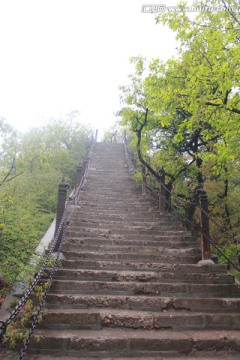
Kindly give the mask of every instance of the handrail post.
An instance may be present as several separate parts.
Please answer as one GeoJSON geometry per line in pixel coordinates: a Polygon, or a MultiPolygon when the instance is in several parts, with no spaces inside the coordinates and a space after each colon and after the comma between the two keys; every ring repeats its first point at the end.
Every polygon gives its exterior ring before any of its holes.
{"type": "Polygon", "coordinates": [[[83,173],[83,175],[86,171],[87,165],[89,161],[89,158],[88,157],[84,160],[83,165],[83,171],[82,169],[83,173]]]}
{"type": "Polygon", "coordinates": [[[59,185],[58,192],[58,202],[57,209],[56,222],[55,231],[54,235],[56,235],[60,224],[62,220],[65,208],[65,206],[67,195],[67,191],[68,185],[69,184],[65,183],[64,177],[59,185]]]}
{"type": "Polygon", "coordinates": [[[166,199],[165,182],[165,174],[162,174],[160,178],[159,196],[159,209],[160,213],[164,213],[166,209],[166,199]]]}
{"type": "Polygon", "coordinates": [[[211,259],[211,255],[210,240],[209,242],[210,236],[209,220],[208,215],[208,198],[206,190],[203,188],[203,184],[202,184],[197,188],[196,193],[197,193],[200,207],[201,220],[200,218],[202,233],[201,238],[202,236],[202,259],[205,260],[209,260],[211,259]]]}
{"type": "Polygon", "coordinates": [[[76,182],[77,185],[80,184],[81,179],[83,171],[83,166],[80,164],[78,164],[77,167],[76,182]]]}
{"type": "Polygon", "coordinates": [[[147,186],[146,179],[146,170],[145,166],[142,165],[142,173],[141,171],[142,175],[142,194],[144,194],[145,196],[146,192],[146,184],[147,186]]]}

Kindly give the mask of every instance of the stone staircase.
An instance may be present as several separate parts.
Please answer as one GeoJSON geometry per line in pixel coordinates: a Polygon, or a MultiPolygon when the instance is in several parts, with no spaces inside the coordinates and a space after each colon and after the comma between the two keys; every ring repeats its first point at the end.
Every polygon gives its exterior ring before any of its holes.
{"type": "Polygon", "coordinates": [[[63,252],[66,258],[53,281],[51,289],[47,299],[48,313],[41,327],[35,330],[38,340],[30,343],[27,359],[41,359],[48,360],[57,358],[66,359],[165,359],[177,358],[200,359],[240,359],[240,287],[235,284],[233,276],[229,275],[224,265],[197,266],[197,262],[201,259],[200,246],[175,218],[167,214],[160,214],[155,205],[145,196],[138,193],[126,163],[123,145],[97,143],[94,149],[89,171],[89,175],[74,218],[68,227],[63,252]]]}

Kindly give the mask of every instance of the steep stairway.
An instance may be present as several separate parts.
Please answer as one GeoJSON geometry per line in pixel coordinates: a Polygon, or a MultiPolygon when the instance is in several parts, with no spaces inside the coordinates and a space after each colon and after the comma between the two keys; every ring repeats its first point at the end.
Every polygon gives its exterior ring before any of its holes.
{"type": "Polygon", "coordinates": [[[122,144],[112,144],[96,143],[90,165],[88,178],[74,217],[67,230],[63,252],[66,258],[53,281],[47,300],[48,313],[42,325],[35,332],[39,341],[31,340],[26,359],[53,359],[57,357],[63,359],[166,359],[176,358],[213,359],[237,359],[240,352],[240,287],[235,284],[233,276],[229,275],[224,265],[198,266],[198,262],[201,258],[200,246],[175,218],[168,214],[160,214],[155,205],[145,196],[139,194],[129,172],[122,144]]]}

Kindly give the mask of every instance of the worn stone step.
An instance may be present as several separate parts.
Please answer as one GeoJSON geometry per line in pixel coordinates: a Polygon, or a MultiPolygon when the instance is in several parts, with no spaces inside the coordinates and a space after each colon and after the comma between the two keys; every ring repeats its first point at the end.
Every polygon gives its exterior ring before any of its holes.
{"type": "Polygon", "coordinates": [[[159,212],[158,206],[149,206],[147,211],[143,211],[141,207],[136,208],[132,208],[131,205],[126,206],[125,208],[123,207],[116,209],[116,207],[112,207],[110,210],[104,207],[100,208],[96,208],[93,203],[89,203],[90,206],[85,206],[80,200],[76,207],[76,213],[75,218],[81,219],[81,217],[96,216],[112,216],[116,218],[118,216],[123,219],[130,217],[129,219],[134,221],[143,218],[147,220],[150,219],[162,219],[171,222],[171,216],[166,217],[162,217],[163,214],[159,212]]]}
{"type": "Polygon", "coordinates": [[[151,232],[153,234],[158,233],[162,231],[169,230],[176,230],[178,231],[185,230],[184,226],[177,223],[173,224],[165,223],[154,224],[150,223],[134,224],[130,222],[121,221],[115,222],[117,221],[100,221],[102,220],[86,221],[80,220],[77,222],[72,222],[71,227],[72,231],[77,230],[84,228],[92,228],[97,227],[100,229],[110,229],[115,232],[119,232],[118,230],[126,231],[126,233],[133,232],[139,232],[143,233],[143,231],[151,232]]]}
{"type": "Polygon", "coordinates": [[[146,212],[146,213],[159,210],[157,209],[159,208],[148,205],[136,204],[131,204],[131,203],[123,205],[120,204],[117,206],[113,203],[104,204],[90,202],[87,204],[83,204],[79,203],[80,206],[84,206],[84,211],[86,208],[86,212],[89,209],[94,209],[94,211],[106,211],[111,212],[117,214],[127,214],[130,212],[138,212],[138,210],[146,212]]]}
{"type": "Polygon", "coordinates": [[[131,245],[140,246],[149,246],[160,245],[165,247],[164,243],[174,243],[172,244],[180,243],[184,248],[184,244],[193,246],[200,245],[200,241],[197,240],[196,237],[188,235],[180,236],[176,234],[166,235],[157,234],[157,239],[155,239],[156,236],[150,237],[152,236],[146,236],[146,239],[125,239],[123,235],[121,238],[117,238],[112,234],[114,236],[108,238],[104,237],[79,237],[81,236],[74,237],[70,237],[65,234],[65,243],[78,244],[104,244],[123,245],[127,245],[127,244],[131,245]]]}
{"type": "Polygon", "coordinates": [[[66,230],[66,236],[87,236],[92,234],[92,236],[97,236],[102,234],[110,236],[113,235],[115,236],[128,238],[131,236],[137,238],[146,236],[146,238],[155,239],[160,238],[165,235],[166,236],[178,236],[182,237],[184,236],[188,236],[189,234],[185,229],[181,230],[171,229],[167,228],[163,229],[158,229],[154,231],[152,230],[136,230],[138,229],[131,230],[127,230],[123,228],[118,228],[90,227],[82,227],[78,229],[71,229],[69,226],[66,230]]]}
{"type": "Polygon", "coordinates": [[[136,239],[142,238],[148,236],[152,239],[157,239],[159,235],[160,237],[163,235],[184,236],[189,234],[184,230],[164,229],[154,230],[156,231],[150,230],[130,230],[132,229],[127,230],[123,228],[110,228],[112,229],[101,227],[103,228],[93,227],[82,227],[78,229],[74,229],[68,228],[66,230],[66,236],[74,236],[72,237],[81,236],[96,236],[101,235],[108,236],[113,234],[119,236],[117,237],[122,237],[136,239]]]}
{"type": "MultiPolygon", "coordinates": [[[[82,191],[83,193],[87,192],[91,195],[100,194],[106,194],[114,192],[120,192],[120,189],[121,190],[123,194],[126,188],[127,191],[131,191],[131,195],[136,195],[136,194],[140,197],[144,197],[136,186],[132,179],[128,178],[122,179],[118,182],[114,179],[102,179],[98,176],[98,180],[97,182],[97,178],[93,179],[89,176],[87,182],[82,191]],[[108,187],[106,189],[106,185],[107,183],[108,187]]],[[[149,199],[150,199],[150,195],[147,195],[149,199]]]]}
{"type": "Polygon", "coordinates": [[[78,226],[71,226],[71,230],[69,227],[65,230],[67,234],[74,232],[82,232],[86,231],[97,232],[95,231],[101,232],[101,231],[110,233],[123,234],[129,235],[130,234],[136,235],[137,234],[155,236],[153,235],[170,234],[175,232],[178,233],[186,233],[186,231],[183,227],[171,225],[171,226],[164,225],[157,227],[150,227],[152,226],[147,227],[133,226],[129,226],[122,224],[110,225],[102,223],[88,223],[83,223],[78,226]]]}
{"type": "Polygon", "coordinates": [[[146,200],[143,196],[139,196],[139,194],[133,192],[132,189],[130,190],[125,189],[123,193],[123,190],[116,191],[116,190],[111,192],[103,191],[101,188],[101,193],[97,193],[95,192],[90,194],[85,192],[82,193],[81,200],[82,201],[87,204],[89,202],[107,202],[124,203],[125,201],[130,202],[137,203],[146,204],[146,200]]]}
{"type": "Polygon", "coordinates": [[[122,174],[127,174],[129,177],[129,172],[127,167],[125,166],[124,162],[121,162],[121,164],[116,164],[118,165],[112,163],[112,164],[110,167],[111,162],[109,163],[106,161],[103,162],[98,162],[94,164],[94,162],[91,163],[89,169],[91,173],[91,175],[100,174],[102,174],[104,177],[107,173],[111,178],[111,174],[112,176],[119,173],[122,174]]]}
{"type": "MultiPolygon", "coordinates": [[[[125,184],[126,184],[128,189],[129,185],[131,187],[134,183],[134,182],[131,176],[127,171],[127,168],[125,174],[121,174],[121,177],[118,172],[119,171],[115,171],[115,174],[109,173],[107,175],[106,171],[102,172],[103,173],[98,172],[98,168],[97,170],[90,172],[89,170],[88,179],[88,183],[90,186],[94,183],[98,185],[98,187],[95,187],[95,190],[98,189],[100,190],[101,188],[106,186],[106,180],[107,178],[107,182],[110,186],[110,189],[115,187],[117,188],[121,187],[125,184]]],[[[136,184],[135,186],[135,192],[136,190],[136,184]]],[[[87,185],[86,188],[87,190],[87,185]]]]}
{"type": "MultiPolygon", "coordinates": [[[[99,218],[104,220],[105,218],[109,217],[113,219],[117,219],[118,218],[124,220],[124,219],[135,220],[139,220],[144,221],[146,218],[146,221],[151,220],[160,219],[162,218],[162,214],[160,214],[158,210],[156,210],[145,212],[138,210],[140,211],[134,211],[130,208],[126,209],[123,213],[118,212],[117,210],[111,211],[104,209],[99,210],[91,208],[86,208],[79,206],[78,206],[75,217],[80,219],[84,217],[89,217],[90,221],[93,217],[94,218],[98,219],[99,218]]],[[[171,223],[171,218],[169,217],[164,217],[163,219],[167,222],[171,223]]]]}
{"type": "Polygon", "coordinates": [[[65,237],[65,242],[63,246],[62,251],[76,251],[81,249],[90,250],[94,250],[98,246],[106,245],[107,246],[120,246],[125,247],[123,246],[132,247],[160,247],[158,246],[175,249],[179,248],[196,247],[201,246],[195,241],[187,241],[181,240],[183,241],[169,239],[167,240],[156,241],[133,240],[124,240],[110,239],[112,238],[106,239],[89,238],[87,237],[83,238],[79,238],[65,237]]]}
{"type": "MultiPolygon", "coordinates": [[[[66,249],[65,250],[72,253],[74,252],[78,253],[82,253],[86,251],[89,252],[99,252],[107,254],[120,254],[124,253],[131,254],[131,253],[136,254],[144,254],[148,255],[155,254],[160,254],[164,253],[165,256],[179,254],[180,250],[183,256],[188,255],[201,255],[201,252],[199,248],[193,247],[189,245],[189,247],[184,247],[183,249],[171,247],[172,248],[162,247],[160,243],[159,246],[133,246],[107,245],[86,245],[79,245],[79,246],[66,249]]],[[[64,252],[64,247],[63,250],[64,252]]]]}
{"type": "Polygon", "coordinates": [[[191,311],[196,311],[208,313],[221,313],[240,312],[240,298],[230,298],[228,293],[225,297],[210,297],[204,296],[194,297],[177,297],[154,295],[150,296],[144,295],[114,295],[106,294],[108,295],[98,294],[63,294],[50,292],[47,297],[47,304],[49,308],[55,308],[57,307],[74,309],[83,308],[114,308],[119,309],[146,310],[159,312],[172,310],[191,311]]]}
{"type": "Polygon", "coordinates": [[[69,233],[65,235],[66,242],[74,242],[77,240],[85,240],[93,238],[98,239],[101,244],[101,240],[107,240],[110,242],[115,240],[122,241],[120,240],[135,241],[142,241],[146,242],[151,241],[158,241],[158,244],[161,245],[161,241],[169,240],[169,242],[174,241],[183,241],[187,240],[194,248],[196,241],[196,239],[190,236],[188,232],[184,231],[176,232],[177,231],[171,232],[165,232],[155,235],[143,234],[145,235],[139,234],[124,234],[112,233],[108,230],[106,231],[102,231],[96,234],[90,231],[85,231],[80,234],[79,232],[69,233]]]}
{"type": "Polygon", "coordinates": [[[106,184],[106,179],[113,187],[117,187],[117,188],[125,183],[127,184],[132,180],[127,172],[121,174],[121,176],[116,170],[115,174],[110,173],[106,173],[106,171],[105,171],[101,173],[98,171],[97,170],[94,174],[92,173],[89,174],[88,181],[91,186],[91,182],[96,184],[100,190],[102,185],[106,184]]]}
{"type": "Polygon", "coordinates": [[[82,251],[81,248],[73,251],[66,251],[64,252],[67,258],[71,257],[81,257],[81,255],[85,255],[90,254],[90,256],[96,254],[101,253],[101,256],[115,255],[116,258],[124,256],[139,256],[143,255],[150,256],[155,256],[153,257],[159,256],[167,259],[169,256],[175,259],[181,257],[183,258],[191,256],[198,256],[202,254],[199,248],[192,247],[190,246],[186,248],[177,249],[175,248],[169,248],[161,247],[161,245],[157,247],[151,247],[139,246],[135,247],[123,246],[93,245],[94,249],[92,250],[86,250],[82,251]]]}
{"type": "MultiPolygon", "coordinates": [[[[147,234],[139,234],[135,235],[129,234],[123,235],[125,234],[112,233],[111,231],[109,234],[109,229],[106,231],[102,232],[104,236],[100,236],[101,234],[97,236],[96,235],[88,236],[89,239],[93,239],[98,240],[101,244],[101,240],[119,240],[119,241],[128,240],[126,241],[132,240],[140,242],[143,244],[147,243],[156,242],[160,243],[161,241],[165,242],[166,241],[180,242],[182,243],[186,242],[190,244],[191,242],[192,244],[196,243],[200,244],[200,242],[197,238],[186,231],[170,231],[172,230],[159,232],[155,235],[147,234]],[[106,238],[105,234],[109,235],[107,239],[106,238]],[[135,238],[138,237],[138,239],[135,238]]],[[[77,237],[65,235],[66,238],[72,238],[73,242],[77,239],[85,240],[86,237],[84,235],[83,237],[79,236],[79,232],[77,230],[77,237]]]]}
{"type": "MultiPolygon", "coordinates": [[[[152,203],[141,200],[134,198],[134,199],[129,196],[124,199],[118,199],[114,198],[110,199],[106,199],[96,198],[98,199],[85,198],[81,197],[81,199],[79,203],[80,206],[85,206],[87,210],[88,207],[94,207],[98,209],[101,208],[107,208],[114,209],[118,208],[119,212],[123,209],[139,210],[154,209],[155,211],[159,211],[158,210],[157,204],[152,203]]],[[[160,211],[159,214],[160,216],[160,211]]]]}
{"type": "Polygon", "coordinates": [[[201,259],[201,254],[193,254],[195,253],[189,254],[183,253],[182,249],[176,249],[182,251],[175,251],[175,253],[165,254],[161,253],[157,254],[147,254],[125,253],[118,253],[110,252],[112,253],[88,252],[77,252],[65,251],[64,254],[67,259],[85,259],[106,260],[115,260],[120,261],[118,260],[138,261],[155,262],[170,263],[174,263],[197,264],[201,259]]]}
{"type": "Polygon", "coordinates": [[[123,281],[152,282],[158,281],[163,282],[172,282],[179,281],[185,283],[190,283],[195,282],[199,284],[234,284],[234,276],[227,274],[219,273],[221,274],[211,273],[213,274],[203,273],[187,273],[176,271],[172,272],[160,271],[159,270],[144,272],[146,271],[135,271],[119,270],[115,271],[105,270],[94,270],[59,269],[55,275],[55,279],[84,280],[96,280],[117,281],[119,282],[123,281]]]}
{"type": "Polygon", "coordinates": [[[227,313],[220,314],[216,313],[207,314],[198,312],[180,311],[166,311],[161,313],[156,312],[133,310],[109,309],[98,309],[93,308],[89,309],[49,309],[47,312],[47,316],[41,327],[47,329],[93,329],[91,330],[107,328],[121,328],[159,330],[204,330],[208,329],[236,330],[240,330],[240,314],[232,312],[231,314],[227,313]]]}
{"type": "Polygon", "coordinates": [[[79,330],[62,330],[56,331],[52,330],[40,329],[35,332],[38,337],[36,341],[32,340],[29,350],[34,346],[34,351],[43,352],[48,348],[48,353],[57,355],[84,356],[89,355],[102,356],[103,358],[109,356],[124,356],[129,355],[133,356],[144,355],[144,353],[160,356],[182,354],[186,355],[195,352],[203,352],[214,351],[215,356],[217,352],[228,351],[239,355],[240,350],[240,335],[238,331],[228,330],[220,331],[183,331],[179,332],[175,331],[161,331],[161,337],[158,330],[145,330],[135,329],[134,332],[129,329],[79,330]]]}
{"type": "Polygon", "coordinates": [[[133,200],[130,196],[128,201],[123,201],[115,199],[110,200],[106,200],[94,199],[90,201],[87,197],[84,200],[82,195],[79,204],[80,206],[89,207],[91,206],[96,208],[97,209],[104,209],[108,208],[112,209],[116,208],[120,211],[123,209],[135,211],[135,209],[138,210],[145,211],[147,212],[153,210],[157,211],[157,203],[156,206],[153,202],[145,201],[146,202],[138,200],[140,199],[133,200]]]}
{"type": "MultiPolygon", "coordinates": [[[[75,233],[71,235],[66,235],[66,242],[71,240],[72,239],[86,239],[95,237],[96,238],[100,240],[98,241],[105,240],[109,240],[110,242],[113,240],[141,241],[158,241],[159,245],[161,245],[161,240],[167,241],[166,240],[168,237],[169,241],[174,241],[176,240],[181,241],[188,237],[188,233],[186,232],[175,233],[173,232],[154,235],[154,236],[146,234],[147,235],[137,234],[118,234],[101,231],[101,232],[97,234],[87,231],[86,230],[83,234],[75,233]]],[[[190,242],[189,246],[195,247],[195,244],[192,242],[190,242]]]]}
{"type": "Polygon", "coordinates": [[[53,279],[51,287],[51,292],[62,292],[70,294],[81,294],[111,294],[134,295],[183,296],[204,296],[208,297],[231,296],[235,297],[240,296],[240,286],[229,284],[201,284],[174,282],[171,283],[158,281],[143,283],[139,282],[125,281],[118,282],[114,281],[71,280],[59,280],[53,279]]]}
{"type": "Polygon", "coordinates": [[[151,213],[134,213],[130,214],[129,212],[126,214],[114,214],[110,211],[109,213],[96,211],[90,211],[86,212],[85,209],[78,209],[75,218],[70,223],[78,222],[80,220],[92,222],[90,221],[114,221],[119,222],[124,221],[129,222],[133,221],[141,225],[147,223],[162,224],[162,223],[166,224],[170,224],[174,223],[179,224],[179,221],[169,216],[165,217],[162,217],[159,212],[151,213]]]}
{"type": "Polygon", "coordinates": [[[217,264],[205,266],[200,266],[196,264],[180,264],[178,263],[174,264],[151,262],[142,262],[134,261],[136,262],[126,261],[107,261],[99,260],[101,261],[93,260],[84,260],[61,260],[61,265],[63,268],[86,269],[96,269],[115,270],[119,270],[150,271],[163,271],[170,272],[172,271],[188,273],[202,273],[213,274],[226,273],[227,265],[217,264]]]}
{"type": "MultiPolygon", "coordinates": [[[[176,355],[176,357],[168,356],[165,358],[157,356],[151,356],[149,353],[148,356],[145,352],[145,354],[139,354],[135,357],[131,356],[132,357],[125,356],[127,357],[119,357],[117,354],[110,357],[98,357],[98,359],[111,360],[137,360],[141,359],[154,360],[167,360],[186,359],[186,356],[187,355],[176,355]]],[[[216,356],[211,355],[206,353],[204,354],[196,354],[196,351],[194,351],[194,354],[187,356],[187,360],[220,360],[218,359],[227,360],[239,360],[239,355],[234,355],[228,352],[220,353],[216,356]]],[[[24,356],[26,360],[55,360],[58,358],[65,360],[79,360],[77,359],[86,360],[96,360],[96,357],[86,357],[85,355],[76,357],[71,356],[37,355],[28,355],[24,356]]],[[[9,358],[5,352],[4,359],[7,360],[12,360],[14,355],[12,351],[9,358]]]]}
{"type": "MultiPolygon", "coordinates": [[[[95,181],[98,180],[101,185],[102,183],[106,186],[106,181],[104,184],[103,181],[106,178],[111,181],[116,183],[122,185],[121,182],[122,179],[126,179],[129,181],[133,181],[133,178],[132,178],[128,168],[124,166],[106,167],[106,166],[102,169],[100,165],[98,164],[93,164],[89,169],[89,178],[90,180],[94,179],[95,181]]],[[[98,189],[100,188],[99,186],[98,189]]]]}
{"type": "Polygon", "coordinates": [[[103,224],[106,226],[114,226],[112,227],[119,226],[133,227],[142,228],[147,228],[164,227],[175,228],[175,226],[179,226],[181,229],[184,228],[182,224],[179,223],[176,219],[171,221],[164,219],[158,218],[160,219],[140,221],[133,220],[129,220],[127,216],[123,218],[115,216],[115,219],[103,218],[102,217],[99,219],[93,216],[90,219],[90,217],[83,214],[82,216],[77,219],[73,219],[71,222],[71,226],[76,227],[84,226],[86,224],[103,224]]]}
{"type": "Polygon", "coordinates": [[[89,205],[87,204],[97,204],[102,206],[106,204],[106,205],[115,206],[124,206],[130,203],[133,207],[137,205],[140,206],[142,205],[145,206],[149,204],[143,199],[136,196],[124,195],[126,196],[122,198],[120,195],[115,195],[114,197],[106,196],[99,196],[95,197],[87,196],[87,194],[81,197],[81,203],[87,206],[89,205]]]}
{"type": "MultiPolygon", "coordinates": [[[[196,243],[196,238],[197,237],[192,236],[186,231],[162,231],[156,235],[146,234],[124,234],[113,233],[108,228],[107,231],[103,231],[99,234],[94,234],[91,236],[90,232],[85,231],[81,237],[78,230],[73,233],[77,236],[66,234],[64,238],[71,239],[86,239],[86,237],[90,239],[96,239],[100,241],[105,239],[112,240],[136,240],[145,242],[152,241],[159,241],[159,242],[168,240],[169,241],[179,241],[183,242],[186,241],[190,243],[196,243]]],[[[69,234],[71,230],[69,227],[69,234]]],[[[197,241],[199,243],[201,241],[197,241]]]]}

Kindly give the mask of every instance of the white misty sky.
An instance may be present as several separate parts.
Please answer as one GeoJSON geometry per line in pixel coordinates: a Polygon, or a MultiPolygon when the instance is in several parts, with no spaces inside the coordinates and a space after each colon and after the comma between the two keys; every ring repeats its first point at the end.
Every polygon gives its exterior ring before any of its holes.
{"type": "MultiPolygon", "coordinates": [[[[81,120],[101,129],[109,127],[115,120],[114,112],[119,111],[119,85],[127,83],[127,77],[131,72],[130,57],[141,55],[150,58],[154,57],[167,58],[173,55],[176,45],[174,41],[174,35],[167,29],[155,24],[153,14],[141,12],[142,4],[153,4],[151,0],[93,0],[89,1],[75,0],[0,0],[0,116],[4,118],[15,127],[22,131],[34,126],[38,126],[50,118],[60,118],[74,110],[79,110],[81,120]]],[[[171,0],[171,5],[177,2],[171,0]]]]}

